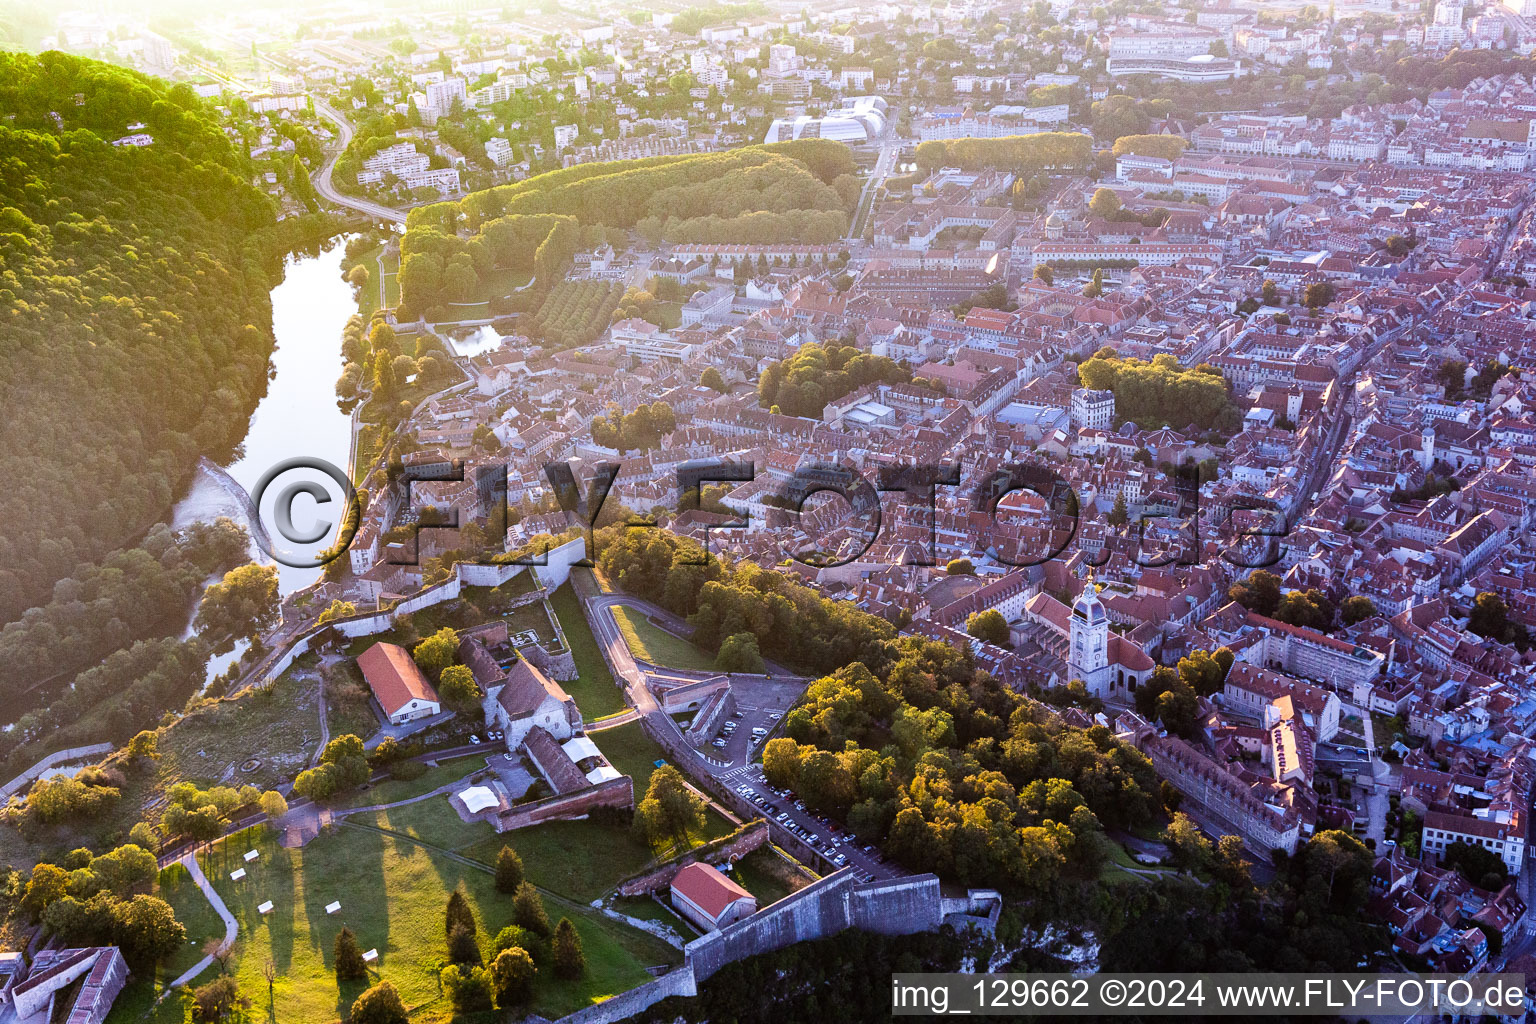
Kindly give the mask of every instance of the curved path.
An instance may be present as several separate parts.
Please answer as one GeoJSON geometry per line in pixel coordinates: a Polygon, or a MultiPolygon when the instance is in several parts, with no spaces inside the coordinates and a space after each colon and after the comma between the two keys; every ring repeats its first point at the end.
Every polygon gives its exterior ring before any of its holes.
{"type": "MultiPolygon", "coordinates": [[[[204,894],[225,925],[224,942],[233,944],[238,931],[238,923],[204,874],[198,862],[194,851],[190,851],[179,858],[178,862],[186,866],[193,880],[204,894]]],[[[165,990],[168,992],[191,982],[212,964],[215,959],[211,956],[205,956],[200,961],[169,984],[165,990]]]]}
{"type": "Polygon", "coordinates": [[[390,221],[403,225],[406,221],[406,215],[399,210],[364,199],[343,194],[332,184],[332,174],[334,166],[341,153],[345,151],[354,134],[354,129],[348,120],[320,99],[314,97],[314,104],[317,114],[335,124],[338,129],[339,145],[336,150],[313,176],[317,192],[332,203],[355,210],[373,218],[390,221]]]}

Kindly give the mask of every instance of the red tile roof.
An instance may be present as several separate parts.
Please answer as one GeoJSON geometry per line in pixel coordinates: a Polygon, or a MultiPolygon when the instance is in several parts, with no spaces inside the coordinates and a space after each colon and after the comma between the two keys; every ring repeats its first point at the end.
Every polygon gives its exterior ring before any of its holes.
{"type": "Polygon", "coordinates": [[[716,869],[708,865],[696,862],[684,867],[673,879],[671,887],[700,909],[713,920],[717,920],[730,905],[740,899],[754,899],[751,893],[716,869]]]}
{"type": "Polygon", "coordinates": [[[437,703],[439,698],[434,689],[404,648],[394,644],[379,642],[358,657],[358,664],[371,688],[387,715],[393,715],[413,699],[437,703]]]}

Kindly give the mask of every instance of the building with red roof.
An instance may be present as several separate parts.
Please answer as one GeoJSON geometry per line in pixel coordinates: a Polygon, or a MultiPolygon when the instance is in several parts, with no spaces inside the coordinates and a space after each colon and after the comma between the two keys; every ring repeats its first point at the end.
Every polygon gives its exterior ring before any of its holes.
{"type": "Polygon", "coordinates": [[[757,902],[750,892],[710,865],[696,862],[684,867],[672,880],[670,888],[672,905],[691,922],[706,932],[714,931],[751,915],[757,910],[757,902]]]}

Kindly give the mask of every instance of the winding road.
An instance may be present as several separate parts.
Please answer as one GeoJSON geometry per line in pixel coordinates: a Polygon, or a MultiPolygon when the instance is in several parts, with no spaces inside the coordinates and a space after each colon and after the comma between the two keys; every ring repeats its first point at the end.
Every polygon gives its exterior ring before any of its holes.
{"type": "Polygon", "coordinates": [[[339,145],[313,177],[316,190],[321,196],[334,204],[354,210],[376,219],[388,221],[402,225],[406,224],[406,214],[400,210],[367,200],[343,194],[332,184],[332,172],[337,159],[346,149],[354,134],[354,129],[348,120],[322,100],[314,98],[316,113],[337,125],[339,145]]]}

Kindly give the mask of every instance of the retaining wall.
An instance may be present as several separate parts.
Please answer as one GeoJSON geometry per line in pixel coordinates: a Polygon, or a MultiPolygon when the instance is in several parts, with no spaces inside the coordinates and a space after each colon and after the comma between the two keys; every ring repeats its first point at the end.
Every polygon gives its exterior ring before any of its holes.
{"type": "Polygon", "coordinates": [[[549,797],[528,804],[516,805],[493,822],[499,833],[535,825],[547,820],[580,817],[599,807],[632,807],[634,803],[632,779],[628,776],[620,776],[568,794],[549,797]]]}
{"type": "Polygon", "coordinates": [[[722,930],[699,938],[685,945],[683,964],[656,980],[560,1019],[559,1024],[615,1024],[673,995],[696,996],[698,985],[730,962],[779,949],[792,943],[827,937],[852,926],[887,934],[906,934],[936,929],[943,920],[938,878],[933,875],[911,876],[887,882],[857,884],[851,870],[845,868],[722,930]]]}
{"type": "Polygon", "coordinates": [[[670,885],[674,877],[689,864],[701,861],[713,865],[734,861],[767,844],[769,840],[769,828],[766,821],[758,819],[743,826],[737,833],[716,845],[707,845],[690,851],[651,871],[620,883],[617,889],[620,895],[627,897],[650,893],[670,885]]]}

